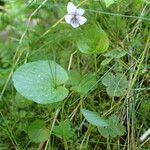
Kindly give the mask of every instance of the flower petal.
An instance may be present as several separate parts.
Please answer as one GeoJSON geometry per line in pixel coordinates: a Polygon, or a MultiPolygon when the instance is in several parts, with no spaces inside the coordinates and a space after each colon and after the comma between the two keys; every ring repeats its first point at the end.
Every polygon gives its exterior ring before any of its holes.
{"type": "Polygon", "coordinates": [[[78,16],[76,17],[80,25],[83,25],[87,20],[85,17],[81,16],[78,16]]]}
{"type": "Polygon", "coordinates": [[[76,28],[80,26],[78,25],[80,25],[78,21],[74,22],[76,21],[71,21],[71,23],[70,23],[73,28],[76,28]]]}
{"type": "Polygon", "coordinates": [[[66,16],[65,14],[65,21],[69,24],[70,24],[72,19],[73,15],[71,15],[67,14],[66,16]]]}
{"type": "Polygon", "coordinates": [[[67,12],[70,14],[75,14],[75,13],[77,9],[75,5],[71,2],[68,2],[67,7],[67,12]]]}
{"type": "Polygon", "coordinates": [[[86,10],[80,8],[76,10],[77,15],[83,15],[85,11],[86,10]]]}

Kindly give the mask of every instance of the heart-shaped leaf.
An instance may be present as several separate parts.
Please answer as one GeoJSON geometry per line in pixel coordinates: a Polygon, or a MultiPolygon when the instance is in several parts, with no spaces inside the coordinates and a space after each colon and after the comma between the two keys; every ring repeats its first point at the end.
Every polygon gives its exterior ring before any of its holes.
{"type": "Polygon", "coordinates": [[[38,103],[45,104],[52,103],[56,102],[61,101],[66,98],[68,94],[68,90],[63,86],[61,85],[63,84],[68,80],[68,76],[66,72],[63,68],[53,61],[35,61],[37,62],[28,63],[21,66],[16,70],[13,76],[13,79],[14,85],[17,91],[22,95],[28,99],[34,101],[38,103]]]}
{"type": "Polygon", "coordinates": [[[97,54],[105,52],[108,48],[109,46],[109,42],[107,34],[99,27],[95,26],[93,26],[88,28],[88,32],[87,30],[82,32],[81,35],[81,36],[77,43],[79,49],[82,53],[89,54],[97,54]]]}

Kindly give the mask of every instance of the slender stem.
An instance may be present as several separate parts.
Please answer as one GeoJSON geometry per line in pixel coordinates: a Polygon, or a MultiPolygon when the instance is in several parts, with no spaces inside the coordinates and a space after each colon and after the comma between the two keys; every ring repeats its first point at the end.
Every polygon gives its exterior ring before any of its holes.
{"type": "Polygon", "coordinates": [[[60,110],[58,108],[55,113],[55,114],[52,124],[50,131],[50,135],[49,133],[50,138],[49,139],[46,143],[44,150],[47,150],[49,142],[50,142],[51,136],[52,131],[56,121],[58,114],[60,110]]]}
{"type": "Polygon", "coordinates": [[[98,70],[97,66],[97,62],[96,53],[94,56],[94,64],[95,68],[95,72],[96,74],[98,70]]]}

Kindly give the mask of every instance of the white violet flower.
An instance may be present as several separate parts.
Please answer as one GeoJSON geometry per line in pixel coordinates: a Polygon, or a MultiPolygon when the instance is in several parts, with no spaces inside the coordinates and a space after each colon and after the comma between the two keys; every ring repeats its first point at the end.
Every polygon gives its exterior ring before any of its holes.
{"type": "Polygon", "coordinates": [[[80,8],[78,10],[77,8],[72,2],[68,2],[67,9],[68,14],[66,15],[65,16],[65,21],[69,24],[74,28],[80,27],[79,26],[84,24],[87,20],[86,18],[82,16],[84,14],[84,10],[80,8]]]}

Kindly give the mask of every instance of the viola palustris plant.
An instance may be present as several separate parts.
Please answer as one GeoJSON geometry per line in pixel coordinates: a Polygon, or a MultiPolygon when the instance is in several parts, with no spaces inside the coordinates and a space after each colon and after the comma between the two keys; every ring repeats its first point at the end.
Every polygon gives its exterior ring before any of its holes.
{"type": "Polygon", "coordinates": [[[150,4],[148,0],[122,1],[124,0],[99,0],[91,1],[87,0],[75,1],[28,0],[25,1],[17,0],[8,1],[4,0],[0,0],[0,92],[0,150],[26,150],[30,149],[49,150],[89,150],[93,149],[98,150],[149,150],[149,140],[150,132],[149,127],[150,121],[149,114],[150,110],[149,87],[149,51],[150,35],[149,31],[150,13],[150,4]]]}

